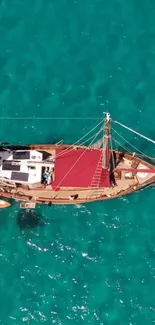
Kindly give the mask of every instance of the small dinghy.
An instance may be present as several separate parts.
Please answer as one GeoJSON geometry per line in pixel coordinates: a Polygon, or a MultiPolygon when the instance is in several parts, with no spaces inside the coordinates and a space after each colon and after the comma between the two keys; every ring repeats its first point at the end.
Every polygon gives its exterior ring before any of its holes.
{"type": "Polygon", "coordinates": [[[11,204],[8,202],[0,199],[0,209],[3,208],[9,207],[11,204]]]}

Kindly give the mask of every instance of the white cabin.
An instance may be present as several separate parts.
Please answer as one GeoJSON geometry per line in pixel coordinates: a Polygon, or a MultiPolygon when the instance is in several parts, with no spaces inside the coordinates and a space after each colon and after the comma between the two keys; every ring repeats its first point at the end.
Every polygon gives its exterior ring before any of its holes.
{"type": "Polygon", "coordinates": [[[40,183],[42,182],[43,172],[47,166],[50,170],[54,169],[55,161],[54,157],[49,154],[48,153],[34,150],[16,150],[12,151],[8,149],[7,150],[1,151],[0,152],[0,179],[4,179],[13,183],[26,184],[32,185],[36,183],[40,183]]]}

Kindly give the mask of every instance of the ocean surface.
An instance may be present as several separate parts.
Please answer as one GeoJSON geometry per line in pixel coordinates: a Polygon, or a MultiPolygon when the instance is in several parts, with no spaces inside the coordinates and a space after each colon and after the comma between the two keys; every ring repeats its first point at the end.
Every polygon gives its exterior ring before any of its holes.
{"type": "MultiPolygon", "coordinates": [[[[151,0],[36,0],[0,0],[0,140],[12,143],[52,143],[62,139],[66,142],[73,143],[91,129],[99,121],[92,118],[102,118],[104,112],[108,110],[114,118],[155,140],[154,120],[155,114],[155,2],[151,0]]],[[[61,206],[38,206],[35,212],[28,213],[20,211],[18,203],[14,203],[10,208],[0,211],[0,324],[5,325],[37,324],[76,325],[150,325],[155,324],[155,189],[149,188],[134,195],[115,200],[71,207],[61,206]]],[[[114,125],[132,144],[148,155],[155,156],[154,145],[114,125]]],[[[127,144],[115,134],[116,139],[129,148],[127,144]]]]}

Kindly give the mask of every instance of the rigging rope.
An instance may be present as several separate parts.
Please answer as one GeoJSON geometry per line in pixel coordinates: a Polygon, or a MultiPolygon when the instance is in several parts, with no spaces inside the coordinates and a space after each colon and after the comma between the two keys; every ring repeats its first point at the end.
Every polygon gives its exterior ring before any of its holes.
{"type": "Polygon", "coordinates": [[[62,183],[64,180],[75,166],[82,157],[92,144],[100,132],[100,129],[97,134],[96,132],[96,134],[88,147],[84,150],[80,156],[72,166],[69,170],[64,176],[54,190],[56,191],[62,183]]]}
{"type": "Polygon", "coordinates": [[[114,141],[127,152],[131,154],[132,156],[133,154],[133,152],[129,151],[129,149],[128,148],[124,146],[114,138],[113,139],[114,141]]]}
{"type": "MultiPolygon", "coordinates": [[[[64,152],[71,152],[75,150],[75,147],[71,147],[73,148],[67,148],[62,151],[56,155],[56,158],[59,157],[63,156],[64,152]]],[[[83,144],[89,141],[93,138],[94,138],[94,135],[90,137],[86,140],[80,144],[80,146],[85,145],[83,144]]],[[[99,133],[98,134],[103,131],[103,128],[101,128],[99,133]]]]}
{"type": "MultiPolygon", "coordinates": [[[[88,132],[82,137],[74,143],[73,142],[73,146],[74,146],[88,135],[94,130],[102,123],[102,125],[104,120],[102,119],[99,123],[88,132]]],[[[56,155],[56,158],[61,156],[62,155],[67,151],[69,152],[75,149],[73,148],[67,148],[65,149],[61,152],[56,155]]],[[[81,145],[83,144],[92,138],[94,136],[90,137],[87,141],[86,139],[81,145]]],[[[98,131],[97,136],[103,129],[104,128],[100,128],[99,133],[98,131]]]]}
{"type": "Polygon", "coordinates": [[[151,157],[145,154],[141,151],[138,149],[127,140],[118,132],[113,128],[112,129],[113,131],[127,143],[137,151],[140,152],[141,155],[149,159],[155,160],[155,158],[153,157],[151,157]]]}
{"type": "MultiPolygon", "coordinates": [[[[131,155],[133,155],[133,152],[129,151],[129,149],[127,147],[123,146],[120,142],[116,140],[114,137],[113,139],[119,146],[122,147],[127,153],[130,153],[131,155]]],[[[151,157],[145,155],[147,158],[152,159],[152,160],[155,159],[155,158],[151,157]]],[[[138,156],[142,156],[142,155],[138,154],[138,156]]],[[[144,155],[143,155],[144,156],[144,155]]],[[[117,168],[116,168],[117,169],[117,168]]]]}
{"type": "Polygon", "coordinates": [[[121,126],[130,131],[143,138],[149,141],[149,142],[153,142],[151,143],[155,144],[155,140],[153,140],[147,137],[142,134],[141,134],[138,132],[128,127],[117,121],[112,120],[114,121],[113,122],[121,126]]]}

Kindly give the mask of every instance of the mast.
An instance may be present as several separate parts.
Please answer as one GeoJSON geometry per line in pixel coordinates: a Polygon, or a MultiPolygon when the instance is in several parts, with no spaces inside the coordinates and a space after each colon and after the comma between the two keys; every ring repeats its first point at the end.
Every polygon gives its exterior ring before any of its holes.
{"type": "Polygon", "coordinates": [[[106,113],[105,124],[104,123],[105,129],[105,133],[103,137],[103,159],[102,164],[103,168],[108,169],[110,169],[110,165],[109,161],[110,157],[110,147],[111,131],[111,121],[110,114],[108,113],[106,113]]]}

